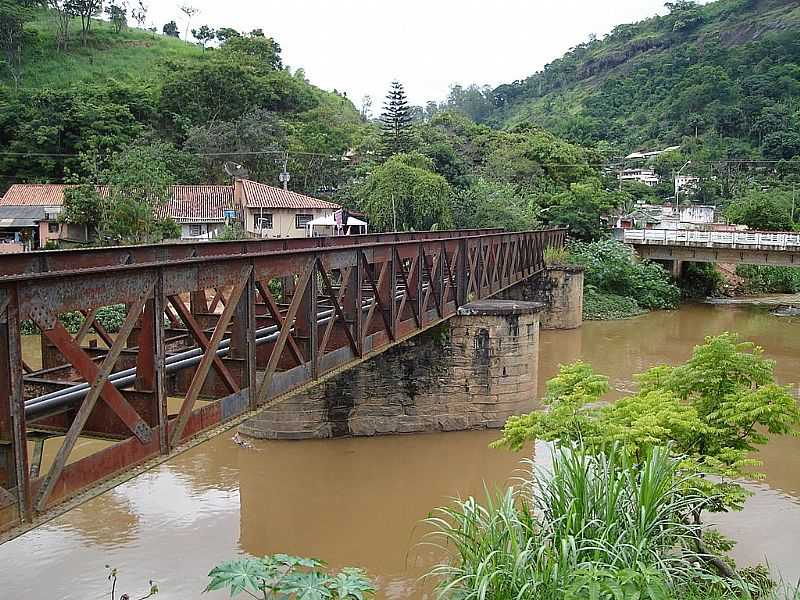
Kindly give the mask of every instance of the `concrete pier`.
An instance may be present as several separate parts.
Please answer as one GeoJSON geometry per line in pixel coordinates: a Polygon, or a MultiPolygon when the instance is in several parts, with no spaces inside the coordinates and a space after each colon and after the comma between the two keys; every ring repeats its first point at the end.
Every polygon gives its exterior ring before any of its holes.
{"type": "Polygon", "coordinates": [[[241,434],[263,439],[297,439],[496,428],[502,427],[508,416],[530,410],[536,397],[538,378],[539,318],[543,303],[503,300],[483,300],[462,306],[449,322],[401,344],[321,385],[270,408],[240,426],[241,434]]]}

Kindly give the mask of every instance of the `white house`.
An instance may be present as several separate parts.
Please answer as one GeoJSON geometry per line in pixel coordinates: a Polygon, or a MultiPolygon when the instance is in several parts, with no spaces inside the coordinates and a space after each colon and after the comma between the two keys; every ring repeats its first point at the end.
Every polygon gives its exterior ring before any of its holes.
{"type": "Polygon", "coordinates": [[[638,181],[650,187],[654,187],[660,183],[660,178],[652,169],[642,168],[635,168],[631,169],[626,169],[621,172],[619,177],[623,181],[638,181]]]}
{"type": "Polygon", "coordinates": [[[260,237],[273,238],[291,238],[306,237],[308,224],[312,221],[324,217],[331,217],[341,207],[337,204],[250,180],[238,179],[234,182],[234,202],[243,209],[244,226],[247,231],[260,237]]]}

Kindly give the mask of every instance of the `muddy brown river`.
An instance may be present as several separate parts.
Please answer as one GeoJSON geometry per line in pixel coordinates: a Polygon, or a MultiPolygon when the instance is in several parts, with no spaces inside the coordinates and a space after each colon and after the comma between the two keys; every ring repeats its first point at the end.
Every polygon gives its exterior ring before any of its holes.
{"type": "MultiPolygon", "coordinates": [[[[483,496],[485,488],[503,487],[516,472],[524,455],[487,448],[498,432],[474,432],[294,442],[255,442],[251,450],[234,445],[229,431],[0,547],[0,598],[92,599],[109,598],[104,564],[120,569],[119,589],[137,599],[146,593],[149,578],[158,582],[161,600],[199,598],[212,565],[245,552],[254,555],[283,552],[322,558],[335,567],[351,565],[366,568],[379,585],[379,598],[432,598],[431,585],[418,579],[438,556],[432,548],[418,545],[426,529],[419,522],[435,507],[455,496],[483,496]]],[[[561,363],[582,359],[610,378],[616,396],[634,388],[632,376],[655,364],[683,362],[704,336],[732,330],[761,345],[777,363],[776,374],[782,384],[800,380],[800,317],[773,317],[765,307],[697,305],[623,321],[586,323],[579,331],[541,333],[540,389],[561,363]]],[[[741,514],[716,516],[720,529],[740,541],[733,554],[741,565],[764,560],[789,583],[800,579],[800,438],[776,439],[761,452],[766,480],[750,486],[755,493],[741,514]]],[[[227,597],[222,591],[204,597],[227,597]]]]}

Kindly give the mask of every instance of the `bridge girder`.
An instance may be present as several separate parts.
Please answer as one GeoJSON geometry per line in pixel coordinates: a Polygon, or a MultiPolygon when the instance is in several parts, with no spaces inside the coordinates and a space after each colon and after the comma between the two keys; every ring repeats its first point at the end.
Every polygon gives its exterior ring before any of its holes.
{"type": "Polygon", "coordinates": [[[172,245],[41,253],[0,259],[0,539],[9,539],[286,398],[450,318],[465,302],[493,295],[544,269],[543,249],[564,245],[565,229],[512,233],[489,231],[398,233],[352,237],[172,245]],[[23,359],[19,324],[28,319],[37,325],[47,346],[48,368],[33,370],[23,359]],[[98,308],[124,304],[125,317],[118,333],[110,336],[95,322],[98,308]],[[71,453],[79,436],[111,440],[110,445],[75,461],[71,453]],[[58,316],[74,311],[81,311],[87,319],[74,337],[66,331],[58,316]],[[42,462],[44,438],[59,446],[54,459],[42,462]],[[84,343],[92,327],[101,342],[84,343]],[[29,457],[28,441],[36,443],[29,457]]]}

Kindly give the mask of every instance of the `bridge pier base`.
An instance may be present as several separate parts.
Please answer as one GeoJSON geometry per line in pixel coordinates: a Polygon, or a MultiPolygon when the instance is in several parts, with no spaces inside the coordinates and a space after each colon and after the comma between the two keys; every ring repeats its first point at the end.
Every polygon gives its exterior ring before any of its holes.
{"type": "Polygon", "coordinates": [[[584,271],[584,266],[559,265],[546,268],[545,272],[527,279],[501,293],[499,297],[514,300],[542,302],[545,307],[541,314],[541,328],[549,330],[574,329],[582,326],[584,271]]]}
{"type": "Polygon", "coordinates": [[[324,383],[268,409],[240,426],[241,434],[264,439],[299,439],[499,428],[509,416],[531,410],[536,397],[538,379],[539,317],[543,304],[531,302],[484,300],[463,306],[449,322],[407,341],[324,383]]]}

